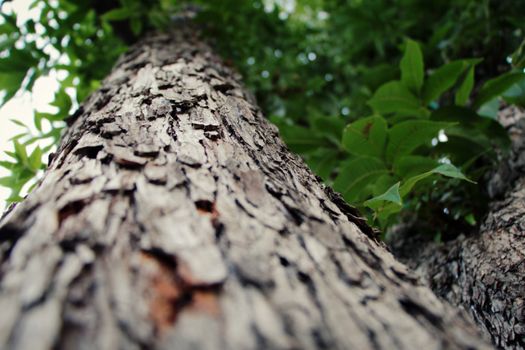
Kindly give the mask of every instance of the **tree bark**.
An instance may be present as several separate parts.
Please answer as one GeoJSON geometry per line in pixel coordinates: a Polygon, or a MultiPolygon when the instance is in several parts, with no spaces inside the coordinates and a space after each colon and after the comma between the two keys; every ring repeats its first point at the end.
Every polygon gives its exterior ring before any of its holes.
{"type": "Polygon", "coordinates": [[[70,125],[39,187],[5,217],[1,223],[0,344],[13,349],[77,348],[82,349],[148,349],[152,348],[203,349],[446,349],[489,348],[473,326],[459,312],[441,302],[379,243],[366,223],[335,192],[321,184],[300,158],[291,154],[234,75],[187,26],[174,33],[149,35],[123,56],[105,82],[69,120],[70,125]]]}
{"type": "Polygon", "coordinates": [[[514,107],[509,107],[500,112],[499,119],[509,131],[513,145],[511,156],[493,176],[489,184],[489,192],[493,197],[504,196],[492,203],[489,213],[478,233],[468,236],[461,236],[453,241],[440,244],[426,241],[413,251],[403,254],[401,246],[408,240],[414,241],[414,237],[406,236],[398,240],[393,250],[424,278],[436,294],[448,301],[467,310],[479,326],[492,340],[495,345],[504,349],[525,349],[525,184],[525,113],[514,107]]]}

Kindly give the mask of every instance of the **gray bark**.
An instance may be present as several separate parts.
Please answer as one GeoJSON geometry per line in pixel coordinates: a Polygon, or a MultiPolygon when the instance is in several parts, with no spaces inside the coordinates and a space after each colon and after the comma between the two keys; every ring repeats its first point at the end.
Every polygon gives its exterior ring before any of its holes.
{"type": "Polygon", "coordinates": [[[375,239],[372,231],[350,206],[315,177],[300,158],[291,154],[234,75],[189,28],[174,33],[148,36],[123,56],[105,82],[69,120],[70,125],[39,187],[5,217],[0,224],[0,344],[12,349],[116,349],[176,348],[181,349],[465,349],[489,347],[460,312],[441,302],[375,239]]]}
{"type": "Polygon", "coordinates": [[[499,118],[503,125],[508,128],[513,144],[511,157],[502,164],[489,183],[489,193],[495,197],[500,196],[504,197],[493,202],[488,215],[481,227],[480,232],[469,236],[461,236],[453,241],[440,244],[422,241],[418,247],[410,252],[402,252],[405,242],[418,240],[411,235],[398,237],[393,250],[419,273],[435,292],[444,299],[467,310],[479,326],[499,348],[510,349],[525,349],[525,183],[525,113],[514,107],[508,107],[500,113],[499,118]]]}

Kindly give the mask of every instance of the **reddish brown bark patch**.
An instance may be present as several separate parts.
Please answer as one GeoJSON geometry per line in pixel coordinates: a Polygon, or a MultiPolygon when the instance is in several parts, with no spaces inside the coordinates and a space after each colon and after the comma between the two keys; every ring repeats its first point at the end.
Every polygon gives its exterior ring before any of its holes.
{"type": "Polygon", "coordinates": [[[150,296],[149,307],[149,316],[153,321],[155,329],[158,334],[162,334],[176,323],[178,315],[185,309],[190,312],[198,312],[207,314],[213,317],[217,317],[220,313],[220,307],[218,297],[220,286],[201,285],[193,280],[189,271],[181,265],[175,264],[175,260],[170,260],[170,257],[149,252],[141,252],[141,262],[146,266],[149,271],[150,284],[147,290],[150,296]]]}
{"type": "Polygon", "coordinates": [[[182,299],[183,291],[177,279],[175,267],[160,259],[156,256],[150,253],[142,252],[141,257],[143,263],[152,267],[151,278],[151,298],[149,306],[149,314],[154,323],[156,331],[161,333],[172,326],[176,320],[178,309],[178,302],[182,299]]]}
{"type": "Polygon", "coordinates": [[[212,316],[216,317],[220,315],[220,308],[217,291],[213,290],[197,290],[193,295],[192,304],[191,302],[190,308],[198,312],[202,312],[212,316]]]}

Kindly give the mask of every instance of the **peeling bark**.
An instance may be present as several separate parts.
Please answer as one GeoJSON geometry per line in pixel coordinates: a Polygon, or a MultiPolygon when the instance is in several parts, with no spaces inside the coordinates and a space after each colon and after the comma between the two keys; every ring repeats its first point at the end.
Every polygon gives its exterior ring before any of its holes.
{"type": "Polygon", "coordinates": [[[12,349],[117,349],[189,348],[210,349],[467,349],[488,347],[471,324],[456,310],[441,302],[376,240],[371,229],[340,196],[322,185],[300,158],[290,153],[281,140],[275,127],[267,122],[235,75],[187,28],[175,33],[150,35],[124,55],[104,83],[68,121],[70,126],[39,187],[2,219],[0,233],[0,344],[12,349]]]}
{"type": "Polygon", "coordinates": [[[435,293],[451,303],[467,310],[479,326],[492,340],[495,345],[504,349],[525,349],[525,153],[525,114],[513,106],[503,110],[499,116],[500,121],[509,131],[513,144],[511,156],[493,176],[489,184],[489,193],[493,196],[504,196],[492,203],[489,213],[478,233],[467,237],[462,236],[453,241],[442,244],[422,241],[418,249],[407,254],[402,254],[402,246],[406,240],[414,240],[414,237],[399,237],[393,250],[426,280],[435,293]]]}

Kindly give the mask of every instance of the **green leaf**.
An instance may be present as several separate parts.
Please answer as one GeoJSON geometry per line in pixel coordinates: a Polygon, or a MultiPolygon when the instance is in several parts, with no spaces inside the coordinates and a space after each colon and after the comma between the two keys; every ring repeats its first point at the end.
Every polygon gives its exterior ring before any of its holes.
{"type": "Polygon", "coordinates": [[[403,182],[403,185],[399,186],[399,183],[393,186],[385,193],[383,198],[376,200],[373,199],[364,203],[366,205],[375,210],[375,214],[379,221],[384,226],[390,216],[398,212],[402,209],[402,198],[406,197],[408,194],[416,184],[418,182],[434,174],[440,174],[447,177],[456,178],[472,182],[463,175],[457,168],[450,164],[442,164],[429,171],[411,177],[403,182]]]}
{"type": "Polygon", "coordinates": [[[133,17],[130,20],[130,26],[134,35],[137,36],[141,34],[143,25],[142,21],[139,19],[141,18],[133,17]]]}
{"type": "Polygon", "coordinates": [[[411,91],[416,94],[420,94],[419,93],[423,84],[424,76],[424,69],[423,56],[419,44],[411,39],[407,39],[404,54],[400,62],[401,76],[401,82],[411,91]]]}
{"type": "Polygon", "coordinates": [[[364,205],[371,208],[375,210],[376,209],[385,204],[385,202],[392,203],[396,204],[400,206],[402,205],[402,201],[399,190],[400,190],[400,182],[398,182],[392,186],[384,193],[371,199],[364,202],[364,205]]]}
{"type": "Polygon", "coordinates": [[[27,165],[28,163],[28,157],[27,152],[25,146],[19,143],[19,142],[15,140],[13,141],[15,153],[17,157],[22,163],[22,164],[27,165]]]}
{"type": "Polygon", "coordinates": [[[324,136],[332,142],[339,147],[341,142],[341,137],[343,130],[345,126],[345,122],[342,118],[336,117],[317,116],[309,119],[311,127],[318,133],[324,136]]]}
{"type": "Polygon", "coordinates": [[[317,134],[311,129],[293,125],[287,125],[281,124],[279,126],[280,132],[284,140],[289,147],[295,152],[302,153],[316,150],[316,149],[324,147],[330,147],[331,145],[329,141],[323,136],[317,134]]]}
{"type": "Polygon", "coordinates": [[[36,129],[41,132],[42,130],[42,117],[37,114],[39,113],[35,112],[34,115],[34,124],[36,129]]]}
{"type": "Polygon", "coordinates": [[[516,68],[520,69],[524,69],[525,67],[525,38],[521,43],[517,50],[511,55],[512,63],[512,65],[516,68]]]}
{"type": "Polygon", "coordinates": [[[34,58],[28,50],[21,50],[15,49],[9,51],[9,55],[4,58],[0,58],[0,73],[6,73],[23,72],[25,76],[25,74],[29,68],[35,66],[38,60],[34,58]]]}
{"type": "Polygon", "coordinates": [[[112,21],[118,21],[126,19],[132,17],[134,13],[132,9],[128,8],[118,8],[109,11],[103,14],[101,17],[103,20],[112,21]]]}
{"type": "Polygon", "coordinates": [[[387,124],[383,117],[375,116],[366,118],[360,119],[350,124],[344,129],[342,141],[343,148],[348,151],[348,152],[357,156],[362,155],[381,157],[383,153],[387,134],[387,124]]]}
{"type": "Polygon", "coordinates": [[[42,151],[38,145],[33,151],[29,157],[28,162],[29,168],[35,172],[39,170],[42,165],[42,151]]]}
{"type": "Polygon", "coordinates": [[[389,81],[399,79],[399,72],[398,68],[393,66],[389,64],[384,63],[373,67],[364,69],[362,73],[362,80],[368,88],[369,88],[373,91],[383,84],[389,81]]]}
{"type": "MultiPolygon", "coordinates": [[[[62,121],[64,117],[61,113],[57,113],[53,114],[54,113],[35,112],[35,118],[37,115],[39,119],[45,119],[51,122],[56,121],[62,121]]],[[[65,107],[67,108],[69,103],[66,100],[65,103],[65,107]]]]}
{"type": "Polygon", "coordinates": [[[458,89],[455,95],[455,104],[458,105],[463,106],[467,103],[472,90],[474,86],[474,66],[471,66],[468,71],[464,79],[458,89]]]}
{"type": "Polygon", "coordinates": [[[8,176],[0,178],[0,186],[1,186],[9,188],[13,187],[15,184],[15,178],[11,176],[8,176]]]}
{"type": "Polygon", "coordinates": [[[498,112],[499,114],[500,105],[500,101],[498,97],[496,97],[491,100],[487,102],[480,106],[478,110],[478,114],[482,116],[493,120],[497,120],[498,112]]]}
{"type": "Polygon", "coordinates": [[[405,85],[398,81],[393,81],[382,85],[368,102],[372,109],[379,114],[400,113],[416,115],[420,115],[422,106],[418,98],[413,95],[407,88],[405,85]]]}
{"type": "MultiPolygon", "coordinates": [[[[51,105],[60,109],[58,114],[62,117],[59,119],[62,119],[69,114],[69,112],[72,106],[72,102],[71,98],[63,88],[58,90],[55,94],[55,98],[51,105]]],[[[41,113],[42,117],[47,116],[49,120],[56,117],[52,114],[45,113],[41,113]]]]}
{"type": "Polygon", "coordinates": [[[372,157],[365,156],[352,159],[344,163],[339,172],[339,174],[335,180],[334,184],[334,188],[343,194],[344,198],[349,202],[357,202],[362,197],[362,193],[367,196],[367,187],[374,184],[375,179],[382,175],[387,174],[388,170],[382,160],[372,157]]]}
{"type": "Polygon", "coordinates": [[[409,120],[395,125],[388,131],[389,139],[386,150],[386,160],[392,163],[399,157],[409,154],[421,145],[430,144],[432,138],[436,136],[439,130],[449,127],[454,124],[424,120],[409,120]]]}
{"type": "Polygon", "coordinates": [[[382,205],[376,208],[374,214],[378,221],[382,230],[384,231],[388,225],[392,223],[390,217],[394,214],[400,212],[404,205],[397,203],[387,202],[383,202],[382,205]]]}
{"type": "Polygon", "coordinates": [[[28,135],[26,132],[22,132],[22,133],[17,134],[9,138],[9,141],[19,140],[19,139],[28,135]]]}
{"type": "Polygon", "coordinates": [[[406,178],[410,177],[429,171],[437,166],[437,161],[431,158],[423,156],[411,155],[406,155],[398,158],[393,165],[393,169],[395,174],[402,178],[406,178]]]}
{"type": "MultiPolygon", "coordinates": [[[[15,43],[18,39],[18,37],[10,37],[8,36],[3,39],[0,38],[0,51],[13,47],[15,43]]],[[[0,33],[2,33],[3,32],[2,29],[3,29],[1,24],[0,27],[0,33]]],[[[7,33],[4,32],[6,35],[7,33]]]]}
{"type": "Polygon", "coordinates": [[[418,182],[430,176],[435,174],[439,174],[448,177],[464,180],[469,182],[474,183],[474,182],[470,180],[457,168],[451,164],[442,164],[437,167],[431,170],[421,174],[412,177],[406,180],[400,188],[400,194],[403,199],[406,196],[418,182]]]}
{"type": "Polygon", "coordinates": [[[337,150],[331,149],[319,149],[307,156],[306,161],[312,171],[317,175],[321,177],[324,181],[328,181],[334,170],[338,162],[338,154],[337,150]]]}
{"type": "Polygon", "coordinates": [[[13,170],[17,165],[16,163],[12,163],[7,161],[0,161],[0,167],[2,167],[9,170],[13,170]]]}
{"type": "Polygon", "coordinates": [[[454,85],[468,66],[465,61],[455,61],[444,65],[437,69],[427,80],[424,85],[423,92],[423,101],[425,105],[435,100],[454,85]]]}
{"type": "Polygon", "coordinates": [[[384,174],[379,177],[376,179],[371,187],[371,195],[373,196],[377,196],[383,193],[394,184],[398,181],[398,178],[393,176],[390,172],[388,174],[384,174]]]}
{"type": "Polygon", "coordinates": [[[433,172],[433,173],[442,175],[447,177],[460,179],[469,182],[474,183],[476,182],[472,181],[465,176],[458,168],[451,164],[442,164],[431,171],[433,172]]]}
{"type": "Polygon", "coordinates": [[[18,120],[14,119],[9,119],[11,122],[17,125],[26,129],[28,129],[28,127],[22,122],[18,120]]]}
{"type": "Polygon", "coordinates": [[[525,107],[525,80],[522,80],[522,81],[516,84],[515,84],[503,94],[503,97],[506,102],[513,104],[515,104],[521,107],[525,107]]]}
{"type": "Polygon", "coordinates": [[[25,198],[20,197],[18,193],[12,193],[11,196],[6,199],[7,204],[8,203],[13,203],[20,202],[25,198]]]}
{"type": "Polygon", "coordinates": [[[472,226],[475,226],[477,222],[473,214],[471,213],[467,215],[464,218],[467,223],[472,226]]]}
{"type": "Polygon", "coordinates": [[[19,161],[19,159],[17,157],[16,153],[9,151],[5,151],[4,153],[15,160],[19,161]]]}
{"type": "Polygon", "coordinates": [[[499,76],[486,82],[480,90],[472,106],[476,109],[480,108],[481,106],[497,97],[502,94],[507,90],[513,85],[525,79],[525,72],[510,72],[499,76]]]}
{"type": "Polygon", "coordinates": [[[0,73],[0,92],[4,92],[2,100],[0,103],[0,107],[9,101],[16,93],[20,88],[22,84],[26,74],[26,72],[15,71],[11,73],[0,73]]]}

